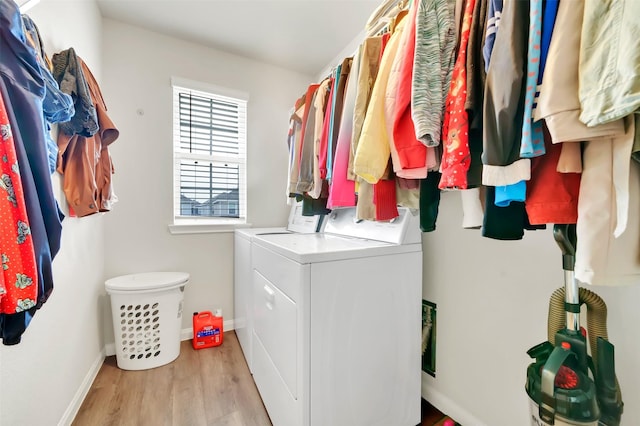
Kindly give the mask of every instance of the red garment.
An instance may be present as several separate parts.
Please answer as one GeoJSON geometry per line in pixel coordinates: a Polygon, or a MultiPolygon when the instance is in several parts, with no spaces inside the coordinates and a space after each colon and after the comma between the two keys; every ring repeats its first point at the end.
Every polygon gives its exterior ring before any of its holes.
{"type": "Polygon", "coordinates": [[[401,55],[402,61],[400,65],[398,79],[399,83],[397,89],[395,108],[393,114],[394,119],[392,124],[393,140],[400,162],[401,170],[421,168],[426,167],[427,147],[417,139],[411,111],[412,77],[415,53],[416,28],[415,24],[418,6],[415,1],[408,17],[408,27],[403,31],[408,31],[405,45],[401,46],[397,55],[401,55]]]}
{"type": "Polygon", "coordinates": [[[467,173],[471,162],[471,158],[468,140],[469,125],[467,112],[465,106],[467,91],[466,65],[467,49],[475,0],[467,0],[464,13],[460,39],[460,47],[454,68],[450,87],[446,103],[443,124],[443,136],[444,146],[441,164],[441,179],[439,189],[467,189],[467,173]]]}
{"type": "Polygon", "coordinates": [[[581,173],[563,173],[557,172],[557,165],[562,149],[562,144],[553,144],[546,125],[542,125],[546,154],[531,160],[531,179],[527,184],[527,192],[525,206],[529,220],[532,225],[559,223],[568,224],[577,223],[578,211],[578,201],[581,173]]]}
{"type": "Polygon", "coordinates": [[[0,95],[0,231],[0,255],[2,266],[0,274],[0,313],[7,314],[14,314],[34,307],[38,297],[37,272],[33,242],[30,230],[22,184],[19,173],[16,152],[9,121],[4,101],[0,95]]]}
{"type": "Polygon", "coordinates": [[[327,161],[330,126],[329,127],[330,122],[331,110],[330,106],[334,95],[335,84],[335,79],[331,76],[329,85],[330,87],[330,91],[327,100],[327,107],[325,113],[320,141],[319,152],[319,167],[321,179],[326,179],[327,173],[327,161]]]}
{"type": "Polygon", "coordinates": [[[397,209],[396,188],[395,179],[385,180],[381,179],[377,183],[373,185],[374,189],[374,197],[373,201],[375,206],[375,217],[376,221],[388,221],[399,216],[399,213],[397,209]]]}

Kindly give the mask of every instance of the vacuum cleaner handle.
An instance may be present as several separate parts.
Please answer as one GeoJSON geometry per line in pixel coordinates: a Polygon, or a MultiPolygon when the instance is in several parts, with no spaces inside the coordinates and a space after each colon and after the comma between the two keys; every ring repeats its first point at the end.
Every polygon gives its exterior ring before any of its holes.
{"type": "Polygon", "coordinates": [[[562,251],[563,257],[563,269],[566,271],[572,271],[574,270],[577,239],[576,228],[576,224],[555,224],[553,230],[554,239],[562,251]]]}

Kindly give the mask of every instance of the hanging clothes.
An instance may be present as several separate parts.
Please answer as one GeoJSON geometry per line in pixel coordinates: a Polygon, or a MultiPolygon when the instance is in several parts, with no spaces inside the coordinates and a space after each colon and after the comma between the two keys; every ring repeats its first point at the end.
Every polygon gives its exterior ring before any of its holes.
{"type": "Polygon", "coordinates": [[[323,128],[323,122],[327,106],[328,93],[330,89],[331,79],[327,78],[319,85],[314,102],[314,110],[315,114],[314,121],[313,171],[313,184],[312,189],[307,193],[311,198],[316,199],[320,197],[323,185],[323,182],[320,171],[321,140],[323,128]]]}
{"type": "Polygon", "coordinates": [[[344,63],[347,59],[346,57],[342,64],[338,65],[335,71],[335,85],[331,101],[329,128],[327,147],[327,172],[326,179],[330,181],[332,176],[333,166],[333,161],[339,128],[344,96],[344,90],[346,82],[346,75],[342,75],[344,71],[348,75],[348,69],[343,70],[344,63]]]}
{"type": "Polygon", "coordinates": [[[377,77],[382,48],[382,36],[366,38],[361,49],[361,58],[358,73],[355,104],[353,115],[353,130],[351,140],[350,154],[347,175],[350,180],[356,180],[356,176],[353,170],[353,164],[365,117],[374,83],[377,77]]]}
{"type": "Polygon", "coordinates": [[[50,173],[55,172],[58,158],[58,148],[50,133],[51,124],[57,123],[68,122],[73,117],[75,112],[73,100],[69,95],[61,91],[58,84],[50,71],[49,67],[51,63],[46,55],[38,29],[35,24],[28,15],[22,15],[23,24],[26,31],[27,41],[35,50],[41,74],[45,82],[45,95],[43,101],[43,112],[46,125],[45,137],[48,154],[49,167],[50,173]]]}
{"type": "Polygon", "coordinates": [[[372,185],[356,175],[354,171],[354,161],[364,122],[370,101],[375,80],[376,81],[384,45],[384,39],[389,37],[385,34],[386,37],[381,36],[371,37],[366,39],[363,45],[360,65],[358,72],[358,84],[355,103],[353,122],[354,122],[347,178],[355,181],[355,189],[357,193],[356,216],[358,220],[375,220],[375,207],[373,203],[373,189],[372,185]]]}
{"type": "MultiPolygon", "coordinates": [[[[81,58],[76,56],[72,48],[58,55],[54,55],[54,63],[60,67],[63,62],[61,58],[68,58],[67,63],[75,63],[74,73],[86,85],[88,95],[91,102],[91,108],[87,108],[84,99],[81,104],[85,111],[96,111],[96,121],[99,129],[91,136],[86,136],[82,133],[69,134],[64,131],[59,132],[57,141],[59,152],[58,172],[63,175],[63,190],[71,211],[78,217],[82,217],[102,211],[109,211],[116,200],[111,184],[111,178],[113,167],[108,148],[119,136],[119,132],[107,113],[107,108],[98,84],[87,66],[81,58]]],[[[85,123],[85,128],[80,132],[87,132],[86,123],[93,123],[92,119],[75,119],[75,123],[85,123]]],[[[61,76],[69,74],[58,73],[57,76],[61,76]]],[[[75,112],[82,114],[82,110],[75,112]]],[[[64,85],[63,79],[60,86],[64,85]]]]}
{"type": "Polygon", "coordinates": [[[636,0],[623,0],[608,2],[593,0],[585,0],[584,5],[584,17],[580,50],[579,95],[581,106],[580,120],[590,127],[623,118],[640,108],[640,73],[637,68],[640,61],[640,27],[637,20],[640,15],[640,3],[636,0]]]}
{"type": "Polygon", "coordinates": [[[301,125],[301,145],[299,155],[299,172],[295,192],[297,194],[305,194],[313,188],[314,148],[315,143],[314,139],[315,135],[315,120],[316,116],[315,105],[315,99],[319,84],[313,84],[309,86],[305,95],[305,106],[304,113],[301,125]]]}
{"type": "MultiPolygon", "coordinates": [[[[487,9],[489,0],[476,0],[474,8],[469,37],[466,62],[467,92],[465,103],[465,109],[468,115],[469,129],[469,135],[468,140],[471,159],[467,176],[467,187],[472,188],[479,187],[482,183],[482,161],[481,157],[483,148],[483,117],[482,113],[484,98],[484,90],[486,75],[482,51],[484,36],[487,26],[487,9]]],[[[465,216],[471,217],[476,214],[470,211],[465,216]]],[[[480,219],[478,227],[482,224],[480,219]]],[[[463,207],[468,206],[464,202],[463,207]]]]}
{"type": "Polygon", "coordinates": [[[584,2],[560,2],[557,9],[556,25],[551,38],[535,114],[533,119],[540,120],[544,119],[553,143],[562,143],[562,150],[558,165],[558,172],[582,172],[582,153],[580,142],[590,140],[606,140],[624,135],[624,124],[622,119],[595,126],[589,127],[580,121],[579,80],[579,52],[583,18],[584,2]]]}
{"type": "Polygon", "coordinates": [[[324,118],[322,131],[320,139],[319,158],[319,167],[321,180],[327,179],[328,157],[329,152],[328,147],[330,139],[331,129],[330,125],[331,119],[331,114],[333,102],[333,98],[335,97],[336,85],[335,75],[332,75],[329,86],[330,86],[330,90],[327,101],[327,105],[324,118]]]}
{"type": "Polygon", "coordinates": [[[93,136],[99,129],[97,113],[89,89],[85,76],[79,64],[77,55],[73,47],[53,55],[52,59],[53,67],[53,75],[60,86],[61,91],[71,96],[74,101],[75,114],[70,121],[60,124],[59,130],[68,135],[78,134],[87,137],[93,136]]]}
{"type": "Polygon", "coordinates": [[[415,0],[418,4],[415,28],[416,33],[415,52],[413,67],[411,102],[411,112],[417,138],[428,147],[438,146],[441,142],[441,131],[445,106],[455,59],[456,34],[455,30],[454,13],[448,0],[415,0]]]}
{"type": "Polygon", "coordinates": [[[0,2],[0,50],[2,57],[0,64],[0,88],[12,129],[17,158],[21,168],[21,178],[34,248],[37,270],[38,299],[35,307],[10,315],[0,314],[0,332],[5,346],[19,343],[35,312],[47,300],[53,289],[52,262],[60,247],[62,215],[54,198],[48,163],[48,156],[44,134],[45,128],[42,113],[42,104],[45,93],[45,85],[33,48],[27,45],[19,9],[15,2],[0,2]]]}
{"type": "MultiPolygon", "coordinates": [[[[529,23],[529,2],[525,1],[505,2],[501,15],[499,29],[495,34],[495,41],[491,47],[489,39],[485,44],[485,60],[488,64],[483,111],[483,133],[484,137],[482,158],[483,162],[482,183],[487,186],[484,221],[481,234],[486,237],[503,240],[517,240],[523,237],[524,229],[528,222],[523,202],[512,202],[507,206],[496,205],[496,186],[504,186],[530,179],[530,159],[520,159],[519,155],[522,127],[524,100],[523,96],[525,68],[525,55],[527,44],[527,30],[529,23]]],[[[491,32],[491,21],[487,30],[491,32]]]]}
{"type": "Polygon", "coordinates": [[[384,175],[390,156],[389,139],[385,124],[384,112],[385,104],[385,94],[394,58],[397,53],[402,32],[406,21],[404,14],[398,21],[394,31],[389,40],[388,45],[384,48],[377,77],[373,87],[371,98],[364,122],[354,161],[354,170],[356,174],[371,184],[377,183],[384,175]]]}
{"type": "Polygon", "coordinates": [[[487,26],[485,40],[483,47],[483,54],[485,66],[485,71],[488,72],[489,67],[497,33],[500,27],[503,7],[503,0],[489,0],[487,20],[487,26]]]}
{"type": "Polygon", "coordinates": [[[583,168],[578,205],[578,214],[579,220],[576,227],[577,240],[575,270],[576,279],[585,284],[604,285],[621,285],[637,282],[640,269],[637,259],[638,250],[627,251],[631,247],[637,248],[638,236],[637,232],[638,176],[636,165],[630,159],[635,133],[635,118],[631,115],[625,118],[625,135],[605,141],[588,141],[584,143],[583,168]],[[630,189],[633,189],[635,205],[631,211],[635,213],[632,223],[636,233],[629,238],[623,238],[629,217],[630,189]]]}
{"type": "Polygon", "coordinates": [[[443,126],[443,153],[441,165],[441,179],[439,189],[467,189],[467,174],[471,160],[471,155],[468,142],[469,132],[468,116],[465,108],[467,79],[466,72],[467,49],[475,0],[467,0],[462,23],[460,45],[457,59],[453,71],[450,88],[445,107],[443,126]]]}
{"type": "Polygon", "coordinates": [[[544,139],[547,154],[532,159],[531,181],[527,184],[527,193],[525,207],[531,224],[573,224],[577,222],[578,202],[578,197],[580,185],[580,173],[558,173],[557,165],[563,146],[556,144],[552,144],[551,137],[543,124],[544,139]]]}
{"type": "Polygon", "coordinates": [[[430,157],[427,153],[427,147],[417,139],[411,112],[411,102],[412,80],[416,41],[416,19],[418,7],[415,1],[409,10],[407,28],[403,33],[398,52],[394,61],[391,72],[398,76],[394,79],[389,79],[398,83],[394,86],[389,84],[386,91],[385,108],[385,116],[386,126],[389,133],[390,149],[394,172],[398,176],[409,179],[418,179],[425,178],[429,168],[433,169],[436,167],[435,154],[432,146],[430,157]],[[429,159],[431,164],[426,164],[429,159]]]}
{"type": "Polygon", "coordinates": [[[355,184],[353,180],[349,180],[347,174],[349,158],[349,154],[351,147],[351,139],[353,131],[353,121],[356,97],[357,83],[361,53],[359,47],[349,68],[349,73],[346,84],[342,114],[336,147],[335,158],[333,164],[333,170],[332,177],[327,204],[327,208],[331,209],[338,207],[352,207],[356,205],[355,184]]]}
{"type": "Polygon", "coordinates": [[[305,102],[304,96],[296,101],[293,114],[291,115],[288,136],[289,158],[287,196],[292,198],[296,195],[302,195],[296,193],[299,174],[301,145],[302,141],[302,123],[304,114],[305,102]]]}
{"type": "Polygon", "coordinates": [[[4,101],[0,95],[0,230],[0,254],[2,266],[0,273],[0,314],[14,314],[35,307],[37,299],[37,272],[33,240],[29,223],[12,131],[4,101]]]}

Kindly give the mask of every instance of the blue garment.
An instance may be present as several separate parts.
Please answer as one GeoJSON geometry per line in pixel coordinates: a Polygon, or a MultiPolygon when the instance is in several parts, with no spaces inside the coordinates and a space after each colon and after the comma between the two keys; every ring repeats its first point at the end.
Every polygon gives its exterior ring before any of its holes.
{"type": "Polygon", "coordinates": [[[542,34],[541,37],[541,51],[539,72],[538,79],[538,84],[541,84],[546,63],[549,49],[559,5],[559,0],[543,0],[542,34]]]}
{"type": "Polygon", "coordinates": [[[334,119],[335,105],[338,92],[337,88],[340,77],[341,71],[341,64],[336,67],[335,73],[335,83],[334,95],[330,106],[331,110],[330,115],[329,130],[328,134],[329,136],[329,140],[327,146],[327,169],[326,180],[330,181],[331,180],[333,165],[333,149],[332,138],[334,126],[334,119]]]}
{"type": "Polygon", "coordinates": [[[541,47],[542,15],[542,0],[530,0],[530,20],[527,55],[527,64],[525,82],[525,99],[520,154],[521,158],[532,158],[546,154],[542,128],[542,123],[539,122],[533,127],[533,112],[535,95],[538,83],[538,76],[540,67],[541,47]]]}
{"type": "Polygon", "coordinates": [[[483,47],[483,54],[485,65],[485,72],[488,71],[491,55],[494,46],[497,30],[498,32],[503,6],[503,0],[489,0],[489,3],[487,19],[487,27],[485,39],[485,43],[483,47]]]}
{"type": "MultiPolygon", "coordinates": [[[[57,144],[52,138],[50,132],[50,124],[69,121],[74,115],[75,111],[72,97],[60,91],[58,84],[49,70],[43,63],[44,59],[42,56],[42,46],[40,46],[40,53],[37,48],[34,54],[39,58],[38,63],[41,74],[45,82],[45,95],[43,101],[43,112],[46,125],[45,137],[48,154],[49,169],[51,174],[55,171],[57,162],[58,150],[57,144]]],[[[40,40],[37,28],[35,24],[28,15],[22,15],[22,18],[25,30],[30,34],[33,40],[40,40]]]]}
{"type": "Polygon", "coordinates": [[[520,202],[524,202],[526,198],[526,181],[522,180],[515,184],[503,186],[499,186],[495,187],[495,205],[499,207],[505,207],[510,205],[514,201],[520,202]]]}
{"type": "Polygon", "coordinates": [[[0,335],[5,345],[17,344],[35,312],[47,299],[53,288],[52,262],[60,247],[62,215],[54,198],[48,164],[48,156],[45,143],[45,124],[43,119],[42,104],[45,95],[46,85],[32,48],[26,44],[26,40],[18,7],[13,1],[0,1],[0,50],[2,57],[0,64],[0,88],[13,130],[14,141],[20,169],[26,207],[33,239],[38,277],[38,304],[28,312],[9,315],[2,315],[0,321],[0,335]]]}

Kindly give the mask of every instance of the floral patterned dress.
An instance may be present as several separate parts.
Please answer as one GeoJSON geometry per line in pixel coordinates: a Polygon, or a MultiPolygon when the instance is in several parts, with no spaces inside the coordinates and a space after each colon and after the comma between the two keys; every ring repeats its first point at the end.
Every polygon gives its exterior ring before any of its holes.
{"type": "Polygon", "coordinates": [[[37,299],[37,273],[33,242],[31,235],[14,143],[4,101],[0,95],[0,231],[0,252],[2,269],[0,275],[0,313],[7,314],[14,314],[34,307],[37,299]]]}

